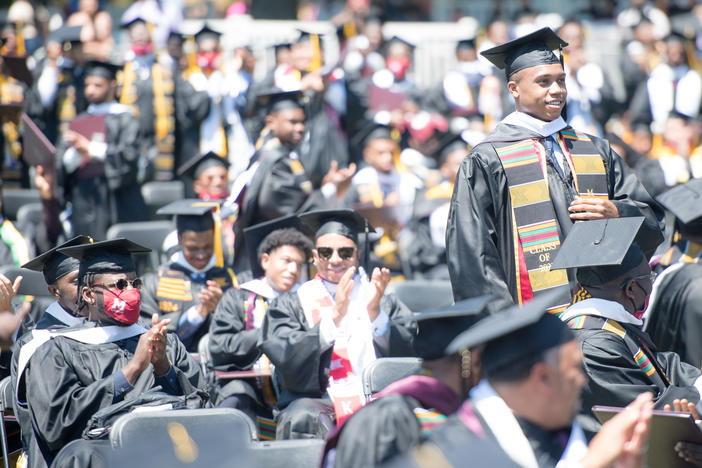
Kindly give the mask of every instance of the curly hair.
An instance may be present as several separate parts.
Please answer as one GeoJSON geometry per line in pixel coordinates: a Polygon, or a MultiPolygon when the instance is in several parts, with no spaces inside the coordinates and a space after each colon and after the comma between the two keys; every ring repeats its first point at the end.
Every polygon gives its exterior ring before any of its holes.
{"type": "Polygon", "coordinates": [[[292,228],[286,228],[273,231],[266,236],[260,244],[257,250],[257,255],[259,260],[264,253],[269,254],[278,248],[287,245],[297,248],[304,254],[306,261],[312,256],[313,244],[305,235],[296,229],[292,228]]]}

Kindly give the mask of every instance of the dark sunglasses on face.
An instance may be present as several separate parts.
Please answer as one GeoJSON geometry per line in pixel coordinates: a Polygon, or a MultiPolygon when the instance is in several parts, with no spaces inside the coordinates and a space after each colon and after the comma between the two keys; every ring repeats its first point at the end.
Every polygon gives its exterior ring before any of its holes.
{"type": "Polygon", "coordinates": [[[351,259],[357,249],[354,247],[341,247],[336,249],[329,247],[317,247],[317,251],[318,255],[322,260],[327,261],[331,259],[335,250],[338,254],[339,257],[343,260],[347,260],[351,259]]]}
{"type": "Polygon", "coordinates": [[[143,283],[140,278],[137,278],[133,280],[120,279],[115,282],[109,283],[94,283],[90,285],[90,287],[97,286],[102,286],[108,289],[113,289],[122,290],[126,289],[130,285],[136,289],[141,289],[143,283]]]}

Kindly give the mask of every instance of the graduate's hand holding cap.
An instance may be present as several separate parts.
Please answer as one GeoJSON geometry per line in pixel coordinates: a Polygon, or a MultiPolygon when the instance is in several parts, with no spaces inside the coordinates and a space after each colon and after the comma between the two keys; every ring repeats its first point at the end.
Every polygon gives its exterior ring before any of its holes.
{"type": "Polygon", "coordinates": [[[620,216],[617,208],[612,201],[597,198],[585,197],[576,197],[569,207],[570,217],[573,221],[584,220],[589,220],[611,218],[617,218],[620,216]]]}

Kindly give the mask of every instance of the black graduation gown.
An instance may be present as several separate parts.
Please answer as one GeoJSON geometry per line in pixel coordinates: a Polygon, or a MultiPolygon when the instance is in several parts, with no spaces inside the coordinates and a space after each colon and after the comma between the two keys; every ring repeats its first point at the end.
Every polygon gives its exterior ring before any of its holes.
{"type": "MultiPolygon", "coordinates": [[[[185,268],[175,263],[161,266],[157,272],[148,274],[143,277],[144,285],[141,291],[141,301],[140,320],[145,327],[151,327],[151,318],[153,314],[159,314],[160,319],[170,319],[171,323],[167,326],[170,332],[176,333],[181,316],[191,307],[199,304],[198,297],[200,291],[208,280],[215,281],[225,293],[229,288],[237,286],[236,277],[231,269],[227,268],[213,267],[206,271],[203,278],[196,278],[185,268]]],[[[197,352],[199,340],[209,331],[210,314],[192,335],[181,340],[189,352],[197,352]]]]}
{"type": "MultiPolygon", "coordinates": [[[[282,387],[278,402],[278,407],[284,407],[293,400],[301,397],[320,398],[325,394],[327,387],[332,348],[322,349],[320,342],[320,329],[319,324],[313,327],[308,326],[298,293],[287,293],[272,301],[263,323],[260,347],[274,365],[282,387]]],[[[398,325],[391,322],[387,334],[382,337],[373,337],[377,357],[406,356],[414,356],[410,341],[414,333],[413,328],[398,325]]],[[[406,315],[410,312],[394,295],[390,294],[381,298],[381,306],[388,314],[391,319],[406,315]]]]}
{"type": "MultiPolygon", "coordinates": [[[[246,331],[246,302],[252,293],[246,290],[231,288],[224,295],[220,301],[211,319],[209,330],[209,346],[212,366],[215,370],[230,371],[238,371],[249,370],[262,355],[258,345],[261,335],[261,329],[256,327],[246,331]]],[[[215,405],[230,396],[238,396],[240,404],[253,411],[255,406],[263,405],[264,397],[258,389],[255,379],[233,379],[231,380],[216,380],[216,391],[215,405]],[[249,401],[243,401],[242,396],[248,397],[249,401]]],[[[253,300],[258,301],[260,296],[255,295],[253,300]]]]}
{"type": "Polygon", "coordinates": [[[702,343],[699,338],[702,327],[702,265],[695,263],[684,263],[675,270],[660,279],[660,284],[656,284],[657,297],[645,329],[658,349],[674,352],[679,355],[682,361],[696,367],[702,366],[702,343]]]}
{"type": "Polygon", "coordinates": [[[461,467],[468,466],[478,468],[515,468],[519,466],[511,460],[492,437],[481,438],[466,427],[457,416],[453,415],[429,434],[426,441],[407,454],[397,457],[390,462],[381,466],[385,468],[416,468],[431,466],[446,466],[461,467]]]}
{"type": "Polygon", "coordinates": [[[597,328],[586,328],[574,330],[581,342],[584,369],[587,375],[588,380],[582,391],[581,424],[590,438],[601,426],[591,411],[592,406],[597,405],[624,407],[632,402],[641,392],[651,392],[654,397],[655,408],[661,409],[666,404],[672,404],[673,400],[685,398],[696,403],[700,398],[700,394],[693,384],[702,374],[699,369],[680,361],[679,355],[669,352],[658,352],[646,333],[633,325],[620,323],[627,333],[623,338],[612,332],[597,328]],[[651,376],[647,375],[637,363],[631,350],[631,346],[642,350],[656,370],[651,376]],[[661,373],[665,374],[670,383],[661,378],[661,373]]]}
{"type": "MultiPolygon", "coordinates": [[[[25,371],[26,393],[35,445],[30,446],[30,466],[42,466],[42,458],[49,463],[60,449],[72,440],[79,439],[88,421],[97,411],[114,403],[114,374],[123,368],[133,356],[139,337],[133,337],[118,342],[93,345],[58,336],[41,346],[29,361],[25,371]]],[[[175,395],[186,395],[201,387],[201,376],[198,364],[192,358],[177,337],[168,335],[166,352],[176,374],[177,387],[175,395]]],[[[151,365],[137,378],[132,389],[123,396],[122,400],[131,399],[164,383],[155,377],[151,365]]],[[[88,323],[84,327],[94,327],[95,323],[88,323]]],[[[162,389],[168,391],[168,385],[162,389]]]]}
{"type": "MultiPolygon", "coordinates": [[[[138,122],[130,112],[116,114],[109,114],[105,116],[107,151],[104,163],[94,161],[70,174],[63,174],[63,182],[67,200],[72,202],[72,214],[71,221],[74,234],[89,235],[96,240],[104,240],[108,228],[113,224],[146,220],[148,212],[137,181],[137,170],[139,155],[138,122]]],[[[61,161],[69,145],[63,141],[56,150],[57,160],[61,161]]],[[[82,113],[79,117],[87,115],[82,113]]]]}
{"type": "MultiPolygon", "coordinates": [[[[515,269],[515,258],[513,246],[512,211],[506,175],[499,158],[489,142],[519,141],[540,136],[522,128],[500,123],[483,143],[476,146],[461,164],[456,181],[449,214],[446,237],[448,263],[455,301],[486,294],[514,302],[518,301],[515,269]]],[[[662,239],[658,220],[662,218],[662,212],[638,180],[636,176],[610,147],[608,141],[591,136],[592,142],[600,151],[607,174],[610,200],[615,204],[621,217],[646,216],[640,243],[643,250],[651,255],[662,239]]],[[[560,238],[565,239],[572,225],[567,209],[573,199],[572,190],[560,176],[549,158],[547,165],[548,184],[560,238]]],[[[570,271],[569,277],[574,287],[574,272],[570,271]]]]}

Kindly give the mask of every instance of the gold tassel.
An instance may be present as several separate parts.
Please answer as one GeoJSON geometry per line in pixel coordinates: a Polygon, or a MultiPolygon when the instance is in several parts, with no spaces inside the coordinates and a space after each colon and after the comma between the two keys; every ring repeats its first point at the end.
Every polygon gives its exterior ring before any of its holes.
{"type": "Polygon", "coordinates": [[[222,268],[224,266],[224,262],[221,233],[221,206],[219,202],[204,202],[193,203],[192,207],[203,206],[211,206],[215,210],[213,214],[214,220],[214,251],[216,259],[215,266],[222,268]]]}
{"type": "Polygon", "coordinates": [[[26,49],[24,37],[23,23],[19,20],[16,24],[16,34],[17,46],[16,55],[20,57],[25,56],[26,53],[26,49]]]}
{"type": "Polygon", "coordinates": [[[322,54],[320,44],[320,39],[318,34],[310,34],[310,41],[312,42],[313,50],[313,54],[307,71],[311,72],[319,70],[322,66],[322,54]]]}

